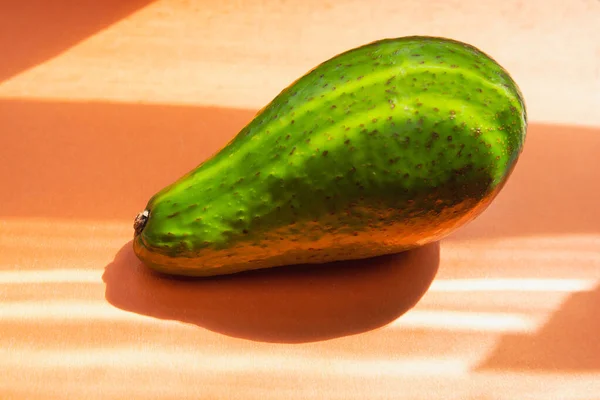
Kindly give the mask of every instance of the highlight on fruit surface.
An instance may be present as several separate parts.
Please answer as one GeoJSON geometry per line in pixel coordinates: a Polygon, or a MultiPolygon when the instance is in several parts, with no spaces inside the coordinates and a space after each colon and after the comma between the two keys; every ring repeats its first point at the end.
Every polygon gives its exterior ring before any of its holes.
{"type": "Polygon", "coordinates": [[[150,268],[167,274],[193,276],[219,275],[284,265],[356,259],[404,251],[443,238],[482,213],[506,183],[522,151],[526,137],[527,117],[523,96],[508,72],[489,56],[471,45],[446,38],[415,36],[376,41],[340,54],[317,66],[282,91],[218,152],[150,198],[144,210],[135,218],[134,253],[150,268]]]}

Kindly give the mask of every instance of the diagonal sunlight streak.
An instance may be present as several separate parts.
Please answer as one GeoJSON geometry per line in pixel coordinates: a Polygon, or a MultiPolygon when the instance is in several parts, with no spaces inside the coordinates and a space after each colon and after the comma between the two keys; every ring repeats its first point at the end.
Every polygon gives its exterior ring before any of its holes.
{"type": "MultiPolygon", "coordinates": [[[[448,311],[412,310],[388,325],[389,328],[446,330],[459,331],[472,331],[526,333],[534,331],[541,324],[544,317],[513,313],[491,313],[448,311]]],[[[10,320],[14,322],[23,321],[80,321],[84,320],[97,321],[132,321],[146,323],[156,323],[156,319],[120,310],[102,302],[80,301],[45,301],[4,302],[0,303],[0,319],[6,321],[10,320]]]]}
{"type": "Polygon", "coordinates": [[[267,355],[259,354],[218,354],[195,351],[170,351],[158,350],[148,351],[117,347],[108,349],[95,349],[56,351],[46,350],[33,351],[20,349],[18,357],[11,356],[11,351],[7,354],[6,350],[0,350],[0,367],[6,367],[51,368],[84,368],[110,366],[121,369],[132,368],[153,369],[171,369],[174,363],[188,372],[242,372],[250,370],[256,372],[289,371],[308,375],[319,374],[365,376],[448,375],[465,375],[469,370],[470,366],[467,361],[459,359],[429,358],[420,358],[408,357],[394,360],[334,359],[318,356],[299,356],[271,354],[267,355]],[[25,364],[21,360],[28,360],[25,364]],[[204,361],[199,363],[199,358],[204,361]]]}
{"type": "MultiPolygon", "coordinates": [[[[287,85],[320,62],[344,50],[384,37],[403,35],[398,30],[398,20],[388,16],[398,14],[410,17],[401,23],[405,35],[412,31],[428,31],[426,22],[411,18],[399,4],[382,4],[369,8],[378,20],[378,24],[362,24],[360,13],[344,12],[345,7],[330,7],[319,12],[320,17],[315,21],[314,5],[309,2],[298,3],[292,16],[286,16],[286,5],[275,2],[262,2],[225,11],[221,2],[207,2],[201,7],[194,6],[194,2],[175,2],[164,1],[153,3],[88,38],[56,57],[0,84],[0,99],[39,99],[80,101],[101,100],[134,103],[213,105],[247,108],[261,108],[287,85]],[[311,38],[334,36],[336,40],[315,40],[311,38]]],[[[509,39],[493,30],[486,34],[479,30],[471,33],[478,38],[476,45],[493,54],[502,55],[501,63],[506,64],[518,79],[529,102],[531,120],[596,125],[600,122],[600,114],[596,113],[598,87],[594,65],[595,53],[584,49],[594,47],[595,19],[580,7],[571,5],[577,9],[578,46],[569,45],[560,35],[572,36],[570,24],[515,25],[515,20],[496,13],[496,22],[503,32],[511,32],[509,39]],[[536,53],[524,56],[514,49],[515,34],[522,46],[536,48],[536,53]],[[548,76],[538,73],[547,65],[554,65],[548,76]],[[554,101],[554,93],[561,93],[563,102],[554,101]],[[560,47],[560,51],[555,51],[555,46],[545,46],[549,41],[560,47]]],[[[448,36],[465,38],[465,24],[455,25],[451,20],[433,18],[429,27],[448,36]]],[[[570,7],[562,4],[551,8],[558,19],[570,7]]],[[[432,12],[440,6],[433,5],[423,8],[432,12]]]]}
{"type": "MultiPolygon", "coordinates": [[[[590,291],[600,282],[592,279],[554,279],[487,278],[483,279],[436,279],[429,288],[429,292],[546,292],[569,292],[567,293],[590,291]]],[[[0,284],[38,284],[61,283],[102,283],[102,271],[91,269],[87,270],[79,269],[56,269],[52,270],[0,270],[0,284]]]]}
{"type": "Polygon", "coordinates": [[[0,270],[0,284],[40,284],[63,283],[102,283],[102,275],[103,271],[90,269],[89,270],[67,269],[43,270],[20,270],[17,268],[14,270],[0,270]]]}
{"type": "Polygon", "coordinates": [[[577,292],[591,291],[598,282],[591,279],[515,279],[493,278],[485,279],[440,279],[433,282],[430,288],[432,292],[534,292],[566,292],[570,293],[577,292]]]}
{"type": "Polygon", "coordinates": [[[407,313],[391,323],[389,326],[393,328],[441,330],[454,331],[509,333],[530,333],[535,331],[541,324],[544,318],[536,317],[524,314],[510,313],[486,313],[480,312],[440,311],[414,310],[407,313]]]}

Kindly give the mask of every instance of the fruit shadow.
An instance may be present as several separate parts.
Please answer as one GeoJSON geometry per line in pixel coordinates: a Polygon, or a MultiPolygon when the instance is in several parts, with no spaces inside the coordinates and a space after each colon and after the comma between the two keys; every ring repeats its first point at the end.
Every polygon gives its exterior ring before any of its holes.
{"type": "Polygon", "coordinates": [[[114,261],[106,266],[103,278],[106,285],[105,297],[109,303],[120,309],[156,318],[192,324],[226,335],[255,341],[281,343],[298,343],[320,341],[366,332],[386,325],[411,309],[426,292],[437,272],[440,258],[440,246],[437,242],[406,252],[360,260],[335,262],[322,264],[287,266],[207,278],[187,279],[164,276],[148,269],[133,253],[132,245],[129,241],[116,255],[114,261]]]}
{"type": "Polygon", "coordinates": [[[90,36],[115,23],[153,2],[155,0],[80,0],[76,2],[69,0],[0,0],[0,49],[2,49],[2,63],[0,63],[0,82],[4,81],[21,72],[37,65],[59,54],[90,36]]]}

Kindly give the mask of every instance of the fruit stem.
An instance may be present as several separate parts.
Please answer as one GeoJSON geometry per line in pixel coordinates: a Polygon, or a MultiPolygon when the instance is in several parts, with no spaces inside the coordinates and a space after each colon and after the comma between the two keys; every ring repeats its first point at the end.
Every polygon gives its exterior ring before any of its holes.
{"type": "Polygon", "coordinates": [[[150,212],[149,210],[144,210],[137,215],[134,221],[133,228],[134,226],[135,236],[140,235],[143,230],[148,220],[150,212]]]}

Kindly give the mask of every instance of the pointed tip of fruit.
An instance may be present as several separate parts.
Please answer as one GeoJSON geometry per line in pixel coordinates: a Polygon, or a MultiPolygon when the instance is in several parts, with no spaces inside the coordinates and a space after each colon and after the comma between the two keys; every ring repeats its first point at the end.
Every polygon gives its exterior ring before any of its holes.
{"type": "Polygon", "coordinates": [[[143,230],[148,220],[149,216],[149,210],[144,210],[137,215],[134,221],[134,225],[133,225],[135,233],[136,236],[140,234],[143,230]]]}

